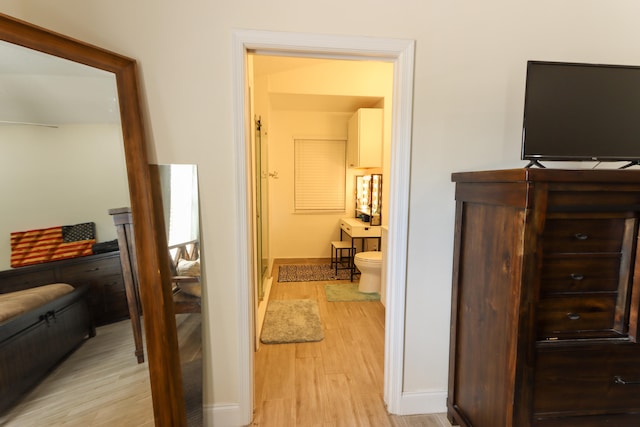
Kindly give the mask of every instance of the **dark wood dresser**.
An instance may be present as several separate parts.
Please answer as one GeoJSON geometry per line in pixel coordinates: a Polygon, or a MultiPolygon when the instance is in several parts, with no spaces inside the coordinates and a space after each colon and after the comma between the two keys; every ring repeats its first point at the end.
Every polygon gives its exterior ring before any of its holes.
{"type": "Polygon", "coordinates": [[[97,326],[115,322],[129,317],[119,252],[112,252],[16,268],[0,272],[0,292],[3,293],[50,283],[67,283],[77,287],[87,283],[90,287],[88,299],[94,321],[97,326]]]}
{"type": "Polygon", "coordinates": [[[638,224],[640,216],[640,170],[589,170],[515,169],[498,171],[455,173],[451,178],[456,184],[456,206],[448,405],[448,417],[451,422],[466,427],[594,427],[599,426],[640,427],[640,346],[638,342],[638,313],[640,294],[640,265],[637,254],[638,224]]]}

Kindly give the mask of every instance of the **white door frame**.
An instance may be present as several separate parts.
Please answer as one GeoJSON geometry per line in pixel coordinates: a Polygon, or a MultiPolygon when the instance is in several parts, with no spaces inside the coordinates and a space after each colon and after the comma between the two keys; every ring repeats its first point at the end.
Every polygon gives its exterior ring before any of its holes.
{"type": "Polygon", "coordinates": [[[307,56],[335,59],[386,60],[394,63],[392,130],[389,201],[388,215],[387,266],[385,281],[388,285],[386,305],[384,371],[384,400],[390,413],[401,413],[403,378],[408,217],[413,91],[413,79],[415,42],[411,40],[390,39],[249,30],[234,30],[232,36],[234,139],[236,154],[236,179],[238,199],[237,211],[239,219],[237,233],[238,284],[239,384],[239,422],[245,426],[252,421],[253,403],[253,345],[254,337],[253,306],[254,270],[252,252],[252,197],[250,175],[250,161],[249,128],[247,82],[247,51],[253,51],[284,55],[307,56]]]}

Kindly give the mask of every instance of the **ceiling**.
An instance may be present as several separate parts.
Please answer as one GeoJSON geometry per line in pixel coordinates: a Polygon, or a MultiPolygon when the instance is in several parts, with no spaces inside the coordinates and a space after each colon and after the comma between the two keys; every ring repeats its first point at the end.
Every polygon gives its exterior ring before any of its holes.
{"type": "MultiPolygon", "coordinates": [[[[120,121],[115,76],[111,73],[12,44],[0,40],[0,107],[0,125],[15,124],[28,124],[54,126],[69,124],[104,123],[116,123],[120,121]]],[[[271,108],[278,110],[335,112],[353,112],[358,109],[376,106],[383,99],[379,97],[280,93],[270,93],[271,108]]],[[[255,74],[269,74],[317,65],[321,61],[338,61],[318,58],[262,55],[254,55],[255,74]]]]}
{"type": "Polygon", "coordinates": [[[275,110],[302,111],[339,112],[354,112],[360,108],[370,108],[375,106],[383,99],[379,97],[355,96],[320,95],[310,94],[298,94],[276,93],[270,93],[269,98],[271,102],[271,108],[275,110]]]}
{"type": "Polygon", "coordinates": [[[56,126],[67,124],[104,123],[118,123],[120,119],[115,76],[111,73],[12,44],[0,40],[0,124],[27,124],[56,126]]]}
{"type": "MultiPolygon", "coordinates": [[[[279,93],[269,92],[270,107],[274,110],[330,112],[343,113],[355,112],[358,108],[369,108],[377,106],[383,99],[382,97],[337,95],[320,95],[311,93],[314,88],[314,82],[309,82],[308,88],[310,93],[279,93]]],[[[315,66],[322,62],[348,61],[349,60],[327,59],[305,57],[283,56],[256,54],[254,58],[254,75],[267,75],[315,66]]]]}

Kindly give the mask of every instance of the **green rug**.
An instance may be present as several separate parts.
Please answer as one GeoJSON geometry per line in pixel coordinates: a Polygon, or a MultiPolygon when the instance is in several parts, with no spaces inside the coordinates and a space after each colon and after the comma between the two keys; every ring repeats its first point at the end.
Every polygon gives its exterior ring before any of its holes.
{"type": "Polygon", "coordinates": [[[358,291],[358,285],[353,283],[348,283],[346,284],[333,284],[325,285],[325,292],[327,301],[332,302],[355,301],[380,301],[380,293],[363,293],[358,291]]]}
{"type": "Polygon", "coordinates": [[[261,342],[265,344],[298,343],[301,342],[313,342],[322,340],[324,338],[318,308],[317,301],[308,299],[303,299],[299,300],[273,300],[269,301],[266,312],[265,319],[261,335],[261,342]]]}

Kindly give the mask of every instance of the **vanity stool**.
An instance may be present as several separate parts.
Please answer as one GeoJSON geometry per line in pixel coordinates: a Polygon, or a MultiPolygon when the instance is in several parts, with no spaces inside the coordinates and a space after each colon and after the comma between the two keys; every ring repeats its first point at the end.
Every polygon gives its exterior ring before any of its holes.
{"type": "Polygon", "coordinates": [[[348,241],[331,241],[331,267],[334,268],[337,276],[339,269],[345,269],[350,270],[350,276],[352,282],[355,271],[355,266],[353,260],[355,253],[355,249],[352,242],[348,241]]]}

